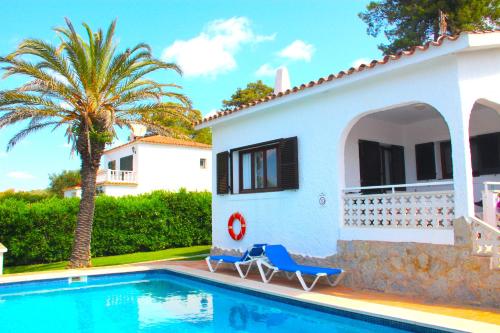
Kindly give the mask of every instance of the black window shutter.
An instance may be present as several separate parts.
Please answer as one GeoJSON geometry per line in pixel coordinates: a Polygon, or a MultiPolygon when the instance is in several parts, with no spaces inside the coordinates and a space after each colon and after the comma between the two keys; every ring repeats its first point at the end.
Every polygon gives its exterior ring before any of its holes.
{"type": "Polygon", "coordinates": [[[290,137],[282,140],[279,145],[280,151],[280,163],[279,167],[280,185],[281,189],[299,189],[298,157],[298,144],[297,137],[290,137]]]}
{"type": "Polygon", "coordinates": [[[435,161],[434,142],[419,144],[415,145],[416,161],[417,176],[417,180],[423,180],[436,179],[436,168],[435,161]]]}
{"type": "Polygon", "coordinates": [[[120,159],[120,170],[125,171],[133,171],[133,155],[131,155],[121,158],[120,159]]]}
{"type": "Polygon", "coordinates": [[[228,194],[229,192],[229,152],[225,151],[227,152],[222,152],[217,154],[217,194],[228,194]]]}
{"type": "MultiPolygon", "coordinates": [[[[391,184],[406,184],[405,169],[404,146],[392,145],[391,148],[391,184]]],[[[405,188],[400,188],[397,190],[405,191],[405,188]]]]}
{"type": "Polygon", "coordinates": [[[440,142],[441,167],[443,180],[444,179],[452,179],[453,177],[452,149],[450,141],[440,142]]]}
{"type": "MultiPolygon", "coordinates": [[[[359,140],[358,144],[359,148],[359,156],[360,178],[360,182],[362,187],[369,186],[378,186],[382,184],[381,175],[381,159],[380,146],[378,142],[369,141],[365,140],[359,140]]],[[[378,190],[366,190],[362,192],[367,194],[381,192],[378,190]]]]}
{"type": "Polygon", "coordinates": [[[478,136],[476,138],[478,153],[479,175],[483,175],[500,173],[500,133],[492,133],[478,136]]]}

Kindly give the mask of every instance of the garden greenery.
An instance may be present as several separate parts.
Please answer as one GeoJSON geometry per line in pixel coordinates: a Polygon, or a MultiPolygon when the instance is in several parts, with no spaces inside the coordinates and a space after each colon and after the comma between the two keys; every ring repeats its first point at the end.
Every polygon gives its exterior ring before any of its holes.
{"type": "MultiPolygon", "coordinates": [[[[176,193],[161,191],[136,196],[118,197],[100,196],[96,198],[96,206],[91,251],[93,257],[123,254],[144,251],[154,251],[168,248],[211,244],[211,194],[207,192],[187,192],[182,190],[176,193]]],[[[13,197],[0,199],[0,241],[9,249],[4,258],[7,266],[64,261],[70,257],[79,203],[79,199],[51,197],[40,201],[31,202],[13,197]]]]}

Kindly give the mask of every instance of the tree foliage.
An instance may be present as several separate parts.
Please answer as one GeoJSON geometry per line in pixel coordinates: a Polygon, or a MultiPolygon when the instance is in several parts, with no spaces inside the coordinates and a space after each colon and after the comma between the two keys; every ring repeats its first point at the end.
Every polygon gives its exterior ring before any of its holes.
{"type": "Polygon", "coordinates": [[[267,96],[273,92],[273,88],[269,87],[260,80],[259,81],[248,83],[245,89],[240,88],[239,87],[229,100],[223,100],[223,110],[229,110],[234,109],[243,105],[257,100],[267,96]]]}
{"type": "Polygon", "coordinates": [[[64,189],[73,186],[80,185],[81,181],[80,170],[64,170],[59,173],[54,173],[49,175],[49,181],[50,181],[48,190],[52,193],[60,197],[64,197],[64,189]]]}
{"type": "Polygon", "coordinates": [[[390,43],[380,44],[379,48],[385,54],[392,54],[410,47],[423,44],[428,41],[437,39],[440,34],[440,12],[446,16],[446,34],[454,35],[462,31],[493,29],[498,28],[500,23],[500,0],[381,0],[368,3],[366,11],[359,14],[360,18],[368,25],[367,32],[376,38],[382,31],[390,43]]]}
{"type": "MultiPolygon", "coordinates": [[[[203,119],[200,110],[192,109],[186,112],[185,117],[178,117],[167,114],[158,113],[154,112],[146,113],[142,116],[145,120],[159,124],[160,124],[164,127],[172,129],[175,137],[186,138],[198,142],[208,144],[212,144],[211,129],[207,128],[199,130],[195,130],[193,124],[203,119]]],[[[150,134],[160,134],[153,130],[149,130],[150,134]]]]}

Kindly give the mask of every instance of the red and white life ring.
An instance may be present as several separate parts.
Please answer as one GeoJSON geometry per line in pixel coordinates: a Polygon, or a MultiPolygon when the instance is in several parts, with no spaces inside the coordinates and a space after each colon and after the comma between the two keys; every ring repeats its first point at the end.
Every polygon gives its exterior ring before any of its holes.
{"type": "Polygon", "coordinates": [[[231,238],[237,241],[241,240],[245,234],[246,230],[246,222],[244,218],[240,213],[236,212],[231,215],[228,222],[228,231],[231,238]],[[238,220],[240,223],[240,230],[238,234],[236,234],[233,227],[235,220],[238,220]]]}

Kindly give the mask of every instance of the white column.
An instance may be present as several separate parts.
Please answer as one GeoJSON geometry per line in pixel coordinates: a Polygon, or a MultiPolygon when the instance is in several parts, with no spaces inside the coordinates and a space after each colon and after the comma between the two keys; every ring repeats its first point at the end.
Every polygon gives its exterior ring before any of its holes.
{"type": "Polygon", "coordinates": [[[450,132],[452,151],[453,171],[453,175],[455,195],[455,216],[459,217],[463,216],[467,217],[474,216],[474,210],[473,181],[469,137],[469,117],[472,106],[462,105],[453,115],[448,124],[450,132]]]}
{"type": "Polygon", "coordinates": [[[7,248],[2,244],[0,242],[0,275],[4,274],[3,273],[3,257],[5,252],[7,252],[7,248]]]}

